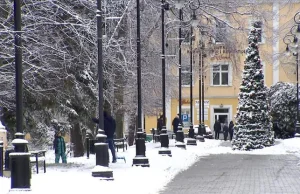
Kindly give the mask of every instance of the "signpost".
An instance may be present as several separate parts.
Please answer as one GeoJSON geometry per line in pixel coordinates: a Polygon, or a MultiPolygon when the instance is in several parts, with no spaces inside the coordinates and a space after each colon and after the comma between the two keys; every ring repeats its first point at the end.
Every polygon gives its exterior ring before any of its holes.
{"type": "Polygon", "coordinates": [[[182,119],[181,117],[182,121],[183,122],[189,122],[189,119],[188,114],[182,114],[182,119]]]}

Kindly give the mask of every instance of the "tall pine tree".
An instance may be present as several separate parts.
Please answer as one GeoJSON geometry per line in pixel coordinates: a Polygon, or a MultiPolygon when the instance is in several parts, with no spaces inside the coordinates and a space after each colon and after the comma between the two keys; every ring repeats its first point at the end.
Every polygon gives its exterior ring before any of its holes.
{"type": "Polygon", "coordinates": [[[253,27],[248,38],[248,42],[249,46],[246,50],[246,57],[240,90],[239,97],[239,101],[237,109],[235,132],[236,136],[232,142],[232,148],[242,150],[248,150],[264,148],[266,146],[270,146],[274,144],[274,138],[272,137],[271,130],[272,126],[269,112],[267,94],[267,89],[264,83],[264,78],[258,47],[258,36],[259,31],[253,27]]]}

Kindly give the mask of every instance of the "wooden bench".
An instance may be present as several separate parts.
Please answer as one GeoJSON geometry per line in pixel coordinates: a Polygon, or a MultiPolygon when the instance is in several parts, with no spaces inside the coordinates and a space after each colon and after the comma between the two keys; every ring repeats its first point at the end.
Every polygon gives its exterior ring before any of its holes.
{"type": "Polygon", "coordinates": [[[126,138],[121,138],[119,139],[114,139],[114,144],[117,149],[117,153],[119,148],[123,148],[123,152],[125,152],[125,147],[127,151],[127,145],[126,138]]]}
{"type": "Polygon", "coordinates": [[[44,172],[45,174],[46,172],[46,160],[45,155],[46,151],[42,150],[37,150],[39,151],[31,151],[30,154],[31,154],[30,159],[30,163],[35,163],[36,165],[36,171],[38,175],[39,172],[39,162],[43,162],[44,172]]]}

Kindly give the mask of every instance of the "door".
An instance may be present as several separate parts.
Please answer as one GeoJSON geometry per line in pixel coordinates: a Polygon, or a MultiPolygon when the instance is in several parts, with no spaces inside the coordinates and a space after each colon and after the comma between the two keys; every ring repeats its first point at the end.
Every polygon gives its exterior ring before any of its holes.
{"type": "Polygon", "coordinates": [[[216,109],[214,109],[214,117],[215,121],[218,120],[220,121],[221,125],[221,129],[219,139],[224,139],[223,130],[224,123],[227,123],[228,125],[229,115],[229,109],[227,108],[221,108],[223,109],[218,108],[216,109]]]}

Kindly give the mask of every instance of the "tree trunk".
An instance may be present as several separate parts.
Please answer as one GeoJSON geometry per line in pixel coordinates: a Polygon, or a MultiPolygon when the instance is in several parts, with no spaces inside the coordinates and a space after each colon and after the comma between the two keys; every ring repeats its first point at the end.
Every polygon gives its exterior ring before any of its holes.
{"type": "Polygon", "coordinates": [[[129,123],[129,127],[128,142],[129,146],[131,146],[135,143],[134,142],[136,127],[136,119],[135,115],[131,115],[129,123]]]}
{"type": "Polygon", "coordinates": [[[73,143],[74,147],[73,149],[74,153],[74,157],[80,157],[84,155],[84,148],[82,134],[80,128],[80,123],[75,123],[73,126],[71,134],[71,142],[73,143]]]}

